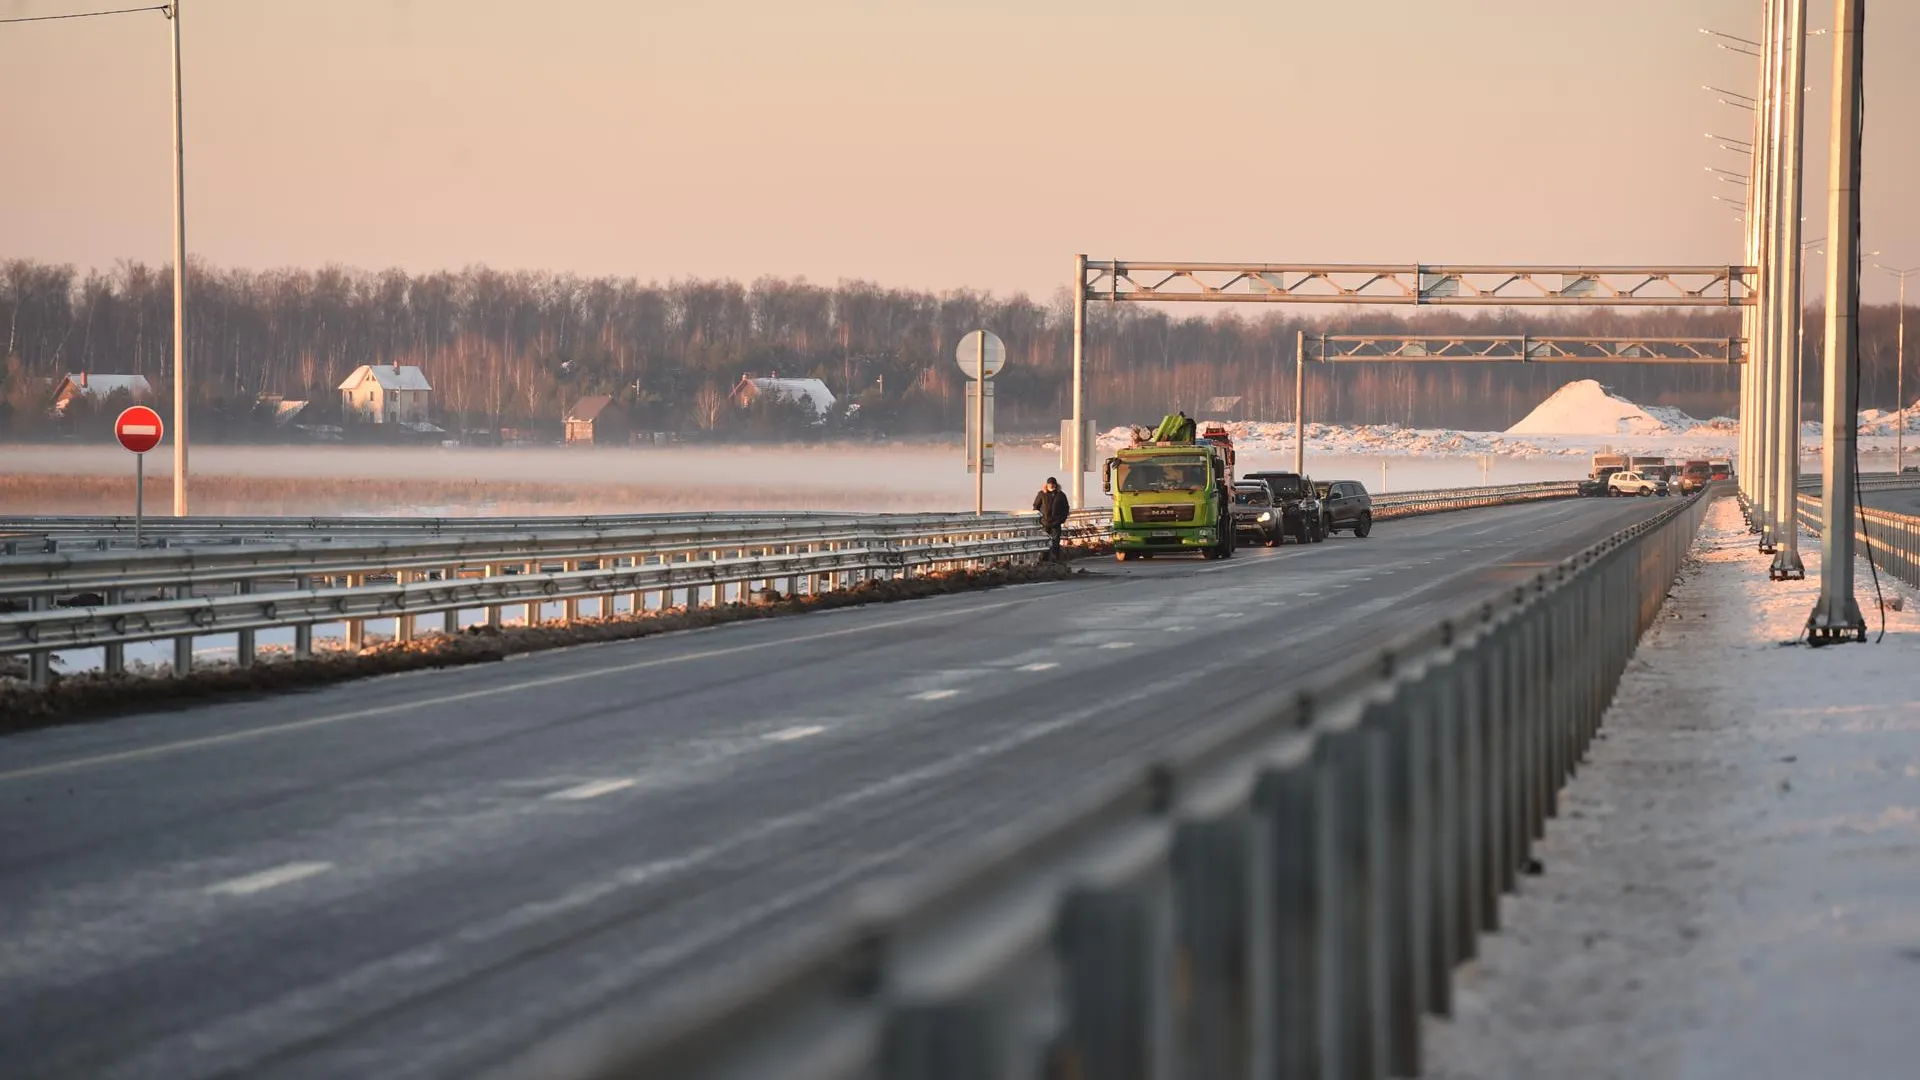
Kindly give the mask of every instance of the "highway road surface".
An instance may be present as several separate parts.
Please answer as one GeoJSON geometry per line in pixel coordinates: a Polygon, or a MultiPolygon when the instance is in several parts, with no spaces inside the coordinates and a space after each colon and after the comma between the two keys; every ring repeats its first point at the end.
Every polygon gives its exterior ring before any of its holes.
{"type": "Polygon", "coordinates": [[[1074,580],[774,620],[520,657],[483,667],[414,673],[0,739],[0,1073],[10,1078],[464,1077],[615,1000],[644,1010],[688,971],[739,962],[843,906],[864,881],[917,867],[1220,711],[1288,692],[1300,678],[1418,620],[1430,619],[1671,504],[1644,500],[1567,500],[1380,523],[1372,538],[1243,551],[1232,561],[1096,562],[1074,580]]]}

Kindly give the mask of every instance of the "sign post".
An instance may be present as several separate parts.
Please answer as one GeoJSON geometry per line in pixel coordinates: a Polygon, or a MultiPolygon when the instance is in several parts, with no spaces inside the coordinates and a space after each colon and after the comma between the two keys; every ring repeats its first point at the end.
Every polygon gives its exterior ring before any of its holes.
{"type": "Polygon", "coordinates": [[[136,405],[123,411],[115,421],[114,430],[117,439],[124,448],[136,456],[136,496],[134,534],[136,551],[142,547],[142,527],[144,511],[144,455],[159,444],[164,434],[164,424],[158,413],[147,406],[136,405]]]}
{"type": "Polygon", "coordinates": [[[993,444],[988,406],[991,390],[990,380],[1005,365],[1005,346],[992,331],[976,330],[963,337],[956,350],[956,363],[972,381],[969,395],[971,408],[968,426],[967,452],[970,468],[975,473],[975,514],[984,514],[984,476],[992,467],[991,455],[993,444]]]}

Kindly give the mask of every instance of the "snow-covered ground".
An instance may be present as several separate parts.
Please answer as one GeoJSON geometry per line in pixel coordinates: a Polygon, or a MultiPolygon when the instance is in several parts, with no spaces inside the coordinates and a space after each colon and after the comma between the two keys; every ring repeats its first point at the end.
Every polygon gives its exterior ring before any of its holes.
{"type": "MultiPolygon", "coordinates": [[[[1818,590],[1818,544],[1803,549],[1808,581],[1772,584],[1732,499],[1723,499],[1709,513],[1691,566],[1635,656],[1597,740],[1538,851],[1546,870],[1504,903],[1503,925],[1459,978],[1455,1020],[1428,1024],[1428,1077],[1486,1080],[1558,1077],[1699,1080],[1824,1077],[1883,1080],[1920,1075],[1920,682],[1920,607],[1909,593],[1902,612],[1887,611],[1885,642],[1812,649],[1797,642],[1818,590]]],[[[1859,564],[1857,594],[1876,631],[1879,613],[1865,563],[1859,564]]],[[[1882,576],[1887,594],[1903,589],[1882,576]]]]}

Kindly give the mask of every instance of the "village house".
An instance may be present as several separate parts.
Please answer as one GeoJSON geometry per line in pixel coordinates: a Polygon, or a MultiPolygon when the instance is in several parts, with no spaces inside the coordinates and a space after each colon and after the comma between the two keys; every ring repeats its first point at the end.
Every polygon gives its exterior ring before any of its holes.
{"type": "Polygon", "coordinates": [[[608,395],[582,396],[564,416],[565,442],[569,445],[579,444],[618,445],[628,442],[630,426],[626,411],[608,395]]]}
{"type": "Polygon", "coordinates": [[[131,403],[151,402],[153,395],[150,384],[144,376],[123,374],[104,374],[81,372],[66,374],[55,387],[54,398],[50,411],[55,416],[64,415],[73,401],[79,399],[101,402],[116,394],[122,395],[131,403]]]}
{"type": "Polygon", "coordinates": [[[813,410],[816,420],[824,420],[834,406],[836,399],[822,380],[815,378],[781,378],[776,375],[762,376],[743,375],[729,395],[729,399],[736,407],[746,408],[762,395],[771,394],[776,399],[804,404],[813,410]]]}
{"type": "Polygon", "coordinates": [[[410,424],[425,423],[429,415],[431,386],[419,367],[395,363],[388,365],[361,365],[337,387],[341,394],[342,415],[350,420],[372,424],[410,424]]]}

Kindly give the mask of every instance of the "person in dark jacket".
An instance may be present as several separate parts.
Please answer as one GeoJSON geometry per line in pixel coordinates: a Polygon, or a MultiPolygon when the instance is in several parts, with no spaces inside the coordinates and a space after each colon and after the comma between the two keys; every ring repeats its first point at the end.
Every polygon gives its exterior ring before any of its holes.
{"type": "Polygon", "coordinates": [[[1033,502],[1033,509],[1039,513],[1042,528],[1049,539],[1048,557],[1058,560],[1062,557],[1062,534],[1070,512],[1069,500],[1065,492],[1061,490],[1056,479],[1049,476],[1033,502]]]}

